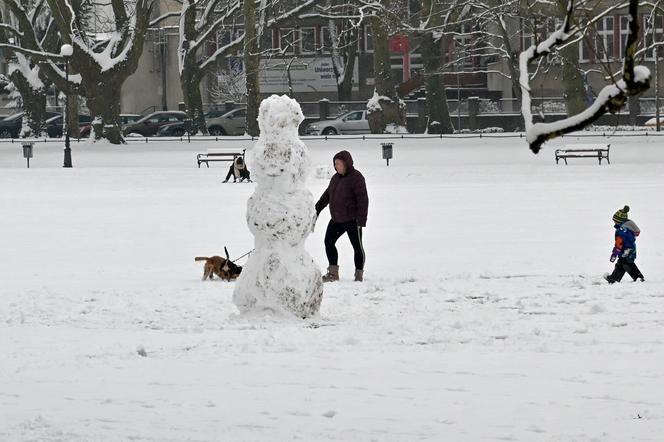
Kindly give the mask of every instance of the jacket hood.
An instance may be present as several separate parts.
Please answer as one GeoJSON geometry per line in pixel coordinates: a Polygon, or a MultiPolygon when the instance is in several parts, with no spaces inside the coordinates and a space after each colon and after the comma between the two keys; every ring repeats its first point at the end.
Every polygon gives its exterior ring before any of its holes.
{"type": "Polygon", "coordinates": [[[344,150],[339,152],[333,157],[333,164],[336,159],[340,159],[341,160],[346,164],[347,170],[347,174],[354,169],[353,164],[354,164],[353,159],[351,155],[348,151],[344,150]]]}
{"type": "Polygon", "coordinates": [[[639,228],[633,220],[627,220],[626,222],[622,223],[622,227],[623,227],[631,231],[637,236],[639,236],[640,232],[639,228]]]}

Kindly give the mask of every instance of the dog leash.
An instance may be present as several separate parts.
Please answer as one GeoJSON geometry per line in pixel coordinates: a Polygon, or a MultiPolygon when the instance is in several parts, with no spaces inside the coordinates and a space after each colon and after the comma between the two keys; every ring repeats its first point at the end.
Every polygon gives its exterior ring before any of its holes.
{"type": "MultiPolygon", "coordinates": [[[[254,252],[255,249],[253,249],[243,255],[233,260],[230,261],[234,263],[237,261],[249,255],[254,252]]],[[[311,232],[312,231],[313,232],[318,218],[318,214],[316,214],[313,219],[311,232]]]]}
{"type": "Polygon", "coordinates": [[[239,257],[234,260],[231,260],[231,262],[235,263],[237,261],[245,257],[250,255],[250,254],[254,252],[255,249],[253,249],[243,255],[239,257]]]}

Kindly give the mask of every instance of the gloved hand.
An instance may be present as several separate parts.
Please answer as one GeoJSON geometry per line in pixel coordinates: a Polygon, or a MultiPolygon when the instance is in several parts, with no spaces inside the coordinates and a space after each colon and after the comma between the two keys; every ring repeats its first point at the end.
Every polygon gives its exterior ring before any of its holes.
{"type": "Polygon", "coordinates": [[[622,254],[622,257],[628,257],[631,251],[631,249],[627,248],[629,249],[625,249],[622,254]]]}
{"type": "Polygon", "coordinates": [[[610,262],[614,262],[616,259],[616,255],[614,254],[612,254],[610,258],[610,262]]]}
{"type": "Polygon", "coordinates": [[[317,221],[319,214],[318,210],[313,218],[312,223],[311,230],[312,234],[314,232],[317,221]]]}

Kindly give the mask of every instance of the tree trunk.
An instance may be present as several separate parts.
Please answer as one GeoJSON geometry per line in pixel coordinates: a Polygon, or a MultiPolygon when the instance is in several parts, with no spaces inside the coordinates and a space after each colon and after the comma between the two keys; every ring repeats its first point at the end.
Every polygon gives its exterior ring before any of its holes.
{"type": "MultiPolygon", "coordinates": [[[[66,124],[71,138],[80,138],[80,131],[78,118],[79,110],[79,99],[78,95],[70,93],[67,102],[67,107],[65,111],[66,122],[63,124],[66,124]]],[[[63,125],[63,131],[66,129],[63,125]]]]}
{"type": "MultiPolygon", "coordinates": [[[[562,58],[562,79],[563,93],[565,98],[568,117],[578,114],[586,110],[586,94],[582,74],[579,69],[579,42],[571,44],[560,50],[562,58]]],[[[568,0],[558,0],[558,6],[559,14],[562,19],[566,17],[568,0]]]]}
{"type": "MultiPolygon", "coordinates": [[[[405,126],[405,107],[397,95],[395,84],[391,72],[391,64],[389,48],[389,32],[381,17],[374,15],[371,20],[374,46],[374,66],[375,92],[378,96],[378,102],[379,106],[372,106],[368,107],[368,117],[370,129],[372,133],[384,133],[387,126],[393,124],[397,126],[405,126]]],[[[389,4],[385,4],[384,7],[389,7],[389,4]]],[[[391,3],[386,0],[385,3],[391,3]]]]}
{"type": "Polygon", "coordinates": [[[332,55],[333,68],[337,79],[338,101],[352,101],[352,96],[353,78],[355,67],[357,60],[357,41],[359,32],[358,32],[357,28],[354,28],[349,31],[349,36],[343,43],[343,58],[344,66],[338,66],[336,61],[334,52],[330,55],[332,55]],[[344,69],[342,82],[338,80],[342,73],[340,72],[342,68],[344,69]]]}
{"type": "Polygon", "coordinates": [[[247,100],[246,121],[246,133],[252,136],[258,136],[260,132],[257,119],[260,103],[260,85],[259,78],[261,57],[260,52],[259,38],[256,26],[256,6],[254,1],[245,1],[243,7],[245,28],[244,41],[244,65],[246,81],[247,100]]]}
{"type": "Polygon", "coordinates": [[[567,111],[567,116],[571,116],[576,115],[586,110],[586,94],[584,86],[582,74],[578,68],[579,62],[579,47],[577,42],[561,49],[562,61],[562,79],[563,93],[565,98],[567,111]]]}
{"type": "Polygon", "coordinates": [[[190,46],[196,41],[199,36],[196,27],[197,10],[195,2],[185,1],[183,4],[183,9],[181,13],[180,24],[181,40],[178,47],[180,82],[187,117],[192,120],[192,131],[195,133],[200,133],[204,135],[208,133],[204,115],[203,103],[200,88],[200,83],[203,77],[203,73],[197,61],[199,50],[190,46]]]}
{"type": "Polygon", "coordinates": [[[22,137],[41,137],[45,135],[46,131],[46,127],[45,123],[46,117],[46,92],[45,88],[34,89],[27,79],[23,75],[19,70],[16,70],[9,75],[11,80],[21,96],[23,109],[25,113],[23,125],[23,129],[19,136],[22,137]]]}
{"type": "Polygon", "coordinates": [[[518,53],[512,48],[512,38],[503,25],[503,21],[497,16],[495,22],[504,46],[504,50],[507,54],[506,63],[509,71],[511,84],[512,84],[512,96],[518,104],[521,100],[521,89],[519,81],[518,60],[518,53]]]}
{"type": "Polygon", "coordinates": [[[424,84],[426,92],[428,117],[428,133],[438,134],[443,133],[449,134],[454,132],[454,128],[452,124],[447,103],[447,98],[443,78],[443,58],[444,54],[442,38],[435,42],[433,33],[429,32],[422,36],[421,47],[422,58],[424,66],[424,84]]]}
{"type": "Polygon", "coordinates": [[[346,72],[343,80],[337,84],[338,96],[338,101],[352,101],[353,75],[354,70],[356,61],[356,56],[354,53],[353,56],[349,58],[346,63],[346,72]]]}
{"type": "MultiPolygon", "coordinates": [[[[436,42],[433,32],[429,31],[422,35],[421,44],[421,50],[424,68],[424,83],[427,101],[428,122],[427,129],[428,133],[453,133],[454,129],[449,113],[443,75],[443,67],[445,59],[445,50],[447,46],[447,38],[440,37],[436,42]]],[[[439,0],[422,0],[422,11],[429,11],[426,20],[430,28],[436,28],[442,24],[443,14],[442,9],[444,4],[439,0]]]]}
{"type": "MultiPolygon", "coordinates": [[[[107,139],[112,144],[122,144],[125,142],[121,131],[120,120],[120,109],[121,89],[117,87],[96,88],[96,94],[91,94],[87,99],[87,104],[94,119],[93,127],[95,140],[103,138],[107,139]]],[[[116,84],[114,81],[100,81],[99,84],[116,84]]],[[[86,90],[94,90],[89,87],[85,87],[86,90]]]]}
{"type": "Polygon", "coordinates": [[[185,69],[181,72],[180,80],[186,112],[188,117],[192,120],[192,130],[196,133],[207,135],[208,133],[200,88],[201,79],[198,72],[199,69],[194,60],[191,61],[187,60],[185,69]]]}

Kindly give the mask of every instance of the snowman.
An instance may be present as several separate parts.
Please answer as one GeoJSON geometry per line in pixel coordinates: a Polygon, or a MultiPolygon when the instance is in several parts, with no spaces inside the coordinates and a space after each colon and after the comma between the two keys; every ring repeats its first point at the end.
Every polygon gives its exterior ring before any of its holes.
{"type": "Polygon", "coordinates": [[[307,148],[298,136],[298,128],[304,117],[299,104],[289,97],[273,95],[262,102],[259,111],[258,122],[261,133],[256,145],[248,151],[248,160],[252,165],[257,187],[247,203],[247,224],[255,239],[255,250],[244,267],[233,294],[233,301],[242,313],[265,311],[292,314],[302,319],[318,314],[323,294],[322,277],[318,267],[304,248],[305,240],[313,229],[316,215],[313,196],[304,185],[311,167],[307,148]]]}

